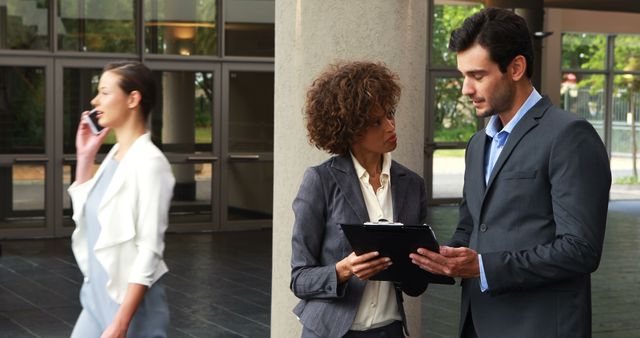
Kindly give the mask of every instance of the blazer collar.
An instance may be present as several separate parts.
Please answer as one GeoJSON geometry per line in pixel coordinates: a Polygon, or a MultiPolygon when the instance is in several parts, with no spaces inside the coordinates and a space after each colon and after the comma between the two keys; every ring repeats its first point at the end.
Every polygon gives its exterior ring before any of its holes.
{"type": "MultiPolygon", "coordinates": [[[[502,151],[495,164],[487,185],[485,192],[488,191],[496,177],[514,149],[523,137],[532,129],[538,125],[538,121],[552,105],[551,102],[547,96],[543,96],[522,118],[515,127],[508,139],[503,150],[502,151]]],[[[484,160],[480,161],[484,169],[484,160]]],[[[482,174],[485,171],[481,170],[482,174]]],[[[483,159],[484,157],[484,151],[483,153],[483,159]]]]}
{"type": "Polygon", "coordinates": [[[394,161],[392,161],[390,173],[391,177],[391,187],[393,207],[394,219],[393,221],[398,221],[403,222],[405,218],[403,213],[405,204],[404,202],[408,193],[409,177],[409,170],[394,161]]]}
{"type": "Polygon", "coordinates": [[[362,223],[369,221],[369,217],[359,184],[359,180],[355,171],[350,155],[348,154],[344,155],[333,156],[331,164],[331,172],[342,192],[346,200],[362,223]]]}
{"type": "MultiPolygon", "coordinates": [[[[147,132],[136,139],[120,162],[104,195],[100,203],[99,208],[100,209],[114,197],[124,184],[127,175],[131,175],[131,170],[128,168],[132,168],[135,164],[144,150],[146,144],[150,143],[150,134],[147,132]]],[[[111,160],[119,148],[119,144],[115,144],[103,161],[106,162],[111,160]]],[[[104,165],[100,165],[100,169],[96,175],[97,179],[102,172],[104,165]]]]}
{"type": "MultiPolygon", "coordinates": [[[[333,175],[345,198],[358,217],[363,223],[369,221],[369,216],[356,172],[350,154],[334,156],[331,165],[333,175]]],[[[390,171],[394,219],[389,221],[403,220],[402,214],[404,202],[408,189],[408,170],[392,160],[390,171]]]]}

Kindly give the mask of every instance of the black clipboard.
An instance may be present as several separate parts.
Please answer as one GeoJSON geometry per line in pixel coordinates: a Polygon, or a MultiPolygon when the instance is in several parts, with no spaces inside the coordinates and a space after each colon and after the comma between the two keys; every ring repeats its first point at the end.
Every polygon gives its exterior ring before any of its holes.
{"type": "Polygon", "coordinates": [[[352,247],[353,251],[358,255],[373,251],[378,251],[381,257],[390,257],[393,264],[386,269],[371,277],[370,280],[375,280],[412,283],[412,281],[427,280],[431,283],[442,284],[455,284],[455,280],[451,277],[432,274],[420,268],[411,262],[409,254],[414,253],[421,247],[435,252],[439,252],[439,245],[430,226],[426,225],[406,225],[398,223],[367,223],[365,224],[339,224],[352,247]]]}

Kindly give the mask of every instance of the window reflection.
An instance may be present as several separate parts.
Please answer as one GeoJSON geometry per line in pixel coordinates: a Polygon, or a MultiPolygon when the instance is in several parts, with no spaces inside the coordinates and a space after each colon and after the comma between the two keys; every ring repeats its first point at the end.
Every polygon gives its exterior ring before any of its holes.
{"type": "Polygon", "coordinates": [[[33,0],[29,1],[21,0],[6,0],[0,2],[0,49],[44,50],[49,48],[49,42],[48,17],[49,13],[47,0],[33,0]]]}
{"type": "Polygon", "coordinates": [[[136,53],[135,40],[134,7],[136,1],[124,0],[112,0],[108,1],[94,0],[58,0],[58,17],[61,24],[58,29],[58,49],[63,50],[93,52],[126,53],[136,53]]]}
{"type": "Polygon", "coordinates": [[[214,175],[215,167],[209,163],[196,163],[194,164],[172,164],[172,170],[176,180],[174,190],[173,198],[171,202],[170,215],[171,221],[182,222],[200,222],[211,221],[212,213],[212,182],[214,175]]]}
{"type": "Polygon", "coordinates": [[[227,190],[228,194],[228,220],[263,220],[272,218],[273,196],[273,162],[244,163],[242,162],[234,162],[229,165],[228,179],[229,187],[227,190]]]}
{"type": "Polygon", "coordinates": [[[154,140],[158,143],[165,152],[191,153],[196,152],[211,152],[213,139],[213,73],[209,72],[175,71],[167,71],[163,72],[154,72],[158,81],[160,91],[158,106],[151,115],[154,140]]]}
{"type": "MultiPolygon", "coordinates": [[[[75,154],[75,138],[81,115],[83,111],[91,109],[90,101],[95,97],[101,73],[101,69],[82,69],[66,68],[63,73],[63,145],[64,153],[69,154],[75,154]]],[[[116,142],[114,133],[111,132],[106,138],[99,152],[104,153],[108,152],[111,146],[116,142]]]]}
{"type": "Polygon", "coordinates": [[[44,227],[45,190],[45,165],[26,165],[0,165],[0,186],[4,187],[0,196],[0,228],[21,228],[44,227]]]}
{"type": "Polygon", "coordinates": [[[0,70],[0,153],[44,153],[45,149],[44,139],[45,135],[45,73],[43,68],[31,67],[20,67],[2,66],[0,70]]]}
{"type": "Polygon", "coordinates": [[[273,108],[273,86],[274,76],[272,72],[232,71],[229,75],[229,152],[273,152],[273,123],[274,119],[273,108]]]}
{"type": "Polygon", "coordinates": [[[217,55],[217,37],[216,20],[217,10],[215,1],[199,1],[159,0],[145,0],[145,51],[149,53],[191,55],[217,55]]]}
{"type": "Polygon", "coordinates": [[[231,56],[243,56],[274,57],[275,33],[274,23],[275,15],[275,2],[272,0],[255,1],[247,0],[227,0],[225,4],[225,54],[231,56]]]}

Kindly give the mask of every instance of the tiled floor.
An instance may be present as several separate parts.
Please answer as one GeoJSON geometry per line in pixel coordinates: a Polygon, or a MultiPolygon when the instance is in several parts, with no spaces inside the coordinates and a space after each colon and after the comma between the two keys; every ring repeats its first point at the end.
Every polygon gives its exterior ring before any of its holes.
{"type": "MultiPolygon", "coordinates": [[[[271,231],[252,231],[205,234],[168,234],[165,258],[171,271],[162,280],[169,300],[171,313],[171,325],[169,337],[269,337],[270,315],[271,257],[271,231]]],[[[69,337],[73,325],[80,311],[78,293],[82,278],[71,253],[68,239],[50,240],[2,241],[3,254],[0,258],[0,337],[69,337]]]]}
{"type": "MultiPolygon", "coordinates": [[[[171,271],[162,281],[166,288],[171,308],[172,323],[169,337],[269,337],[271,270],[271,231],[259,231],[204,234],[168,234],[166,259],[171,271]]],[[[68,239],[50,240],[2,241],[3,254],[0,258],[0,337],[68,337],[80,309],[78,294],[81,278],[70,250],[68,239]]],[[[610,212],[603,258],[599,269],[593,276],[593,318],[594,338],[640,337],[640,218],[617,212],[610,212]]],[[[458,329],[459,287],[431,285],[423,298],[423,337],[453,337],[458,329]]],[[[431,222],[443,242],[450,236],[457,218],[456,208],[450,207],[431,208],[431,222]]]]}

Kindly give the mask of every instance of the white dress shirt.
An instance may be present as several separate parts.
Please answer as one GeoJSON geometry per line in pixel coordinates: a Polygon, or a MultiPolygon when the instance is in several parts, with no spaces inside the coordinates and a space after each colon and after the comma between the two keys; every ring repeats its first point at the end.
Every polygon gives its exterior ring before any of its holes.
{"type": "MultiPolygon", "coordinates": [[[[384,281],[367,281],[351,330],[362,331],[384,326],[401,319],[397,303],[394,287],[392,282],[384,281]]],[[[389,221],[393,221],[393,210],[390,173],[391,161],[391,157],[390,153],[384,153],[383,158],[382,171],[380,177],[381,187],[374,192],[373,187],[369,181],[370,176],[364,168],[352,154],[351,155],[364,199],[366,208],[371,222],[375,222],[381,219],[385,219],[389,221]]]]}

